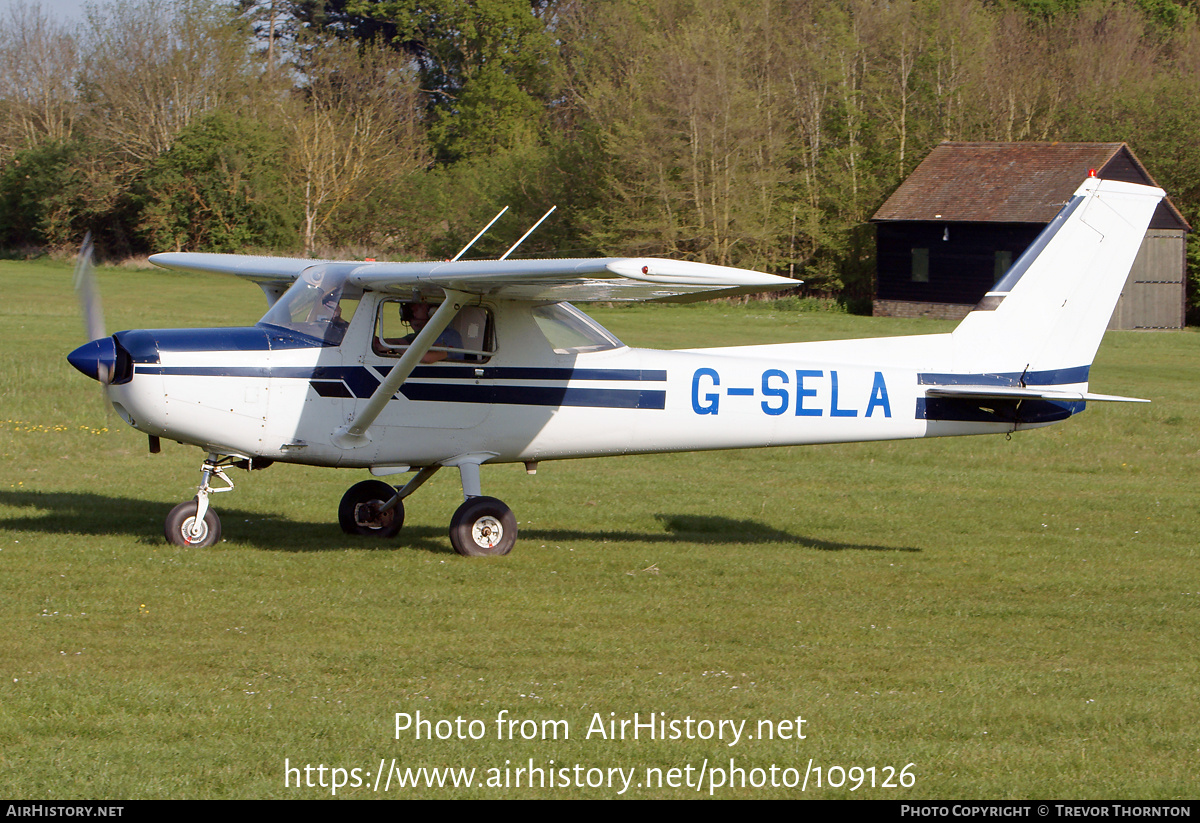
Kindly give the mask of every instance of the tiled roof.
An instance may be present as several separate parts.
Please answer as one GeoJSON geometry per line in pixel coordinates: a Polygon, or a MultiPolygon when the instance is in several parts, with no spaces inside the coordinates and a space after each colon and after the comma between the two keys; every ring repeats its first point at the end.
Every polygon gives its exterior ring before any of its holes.
{"type": "MultiPolygon", "coordinates": [[[[946,142],[936,147],[872,217],[876,221],[918,221],[1048,223],[1093,169],[1102,177],[1156,185],[1125,143],[982,143],[946,142]]],[[[1171,210],[1186,225],[1172,205],[1171,210]]]]}

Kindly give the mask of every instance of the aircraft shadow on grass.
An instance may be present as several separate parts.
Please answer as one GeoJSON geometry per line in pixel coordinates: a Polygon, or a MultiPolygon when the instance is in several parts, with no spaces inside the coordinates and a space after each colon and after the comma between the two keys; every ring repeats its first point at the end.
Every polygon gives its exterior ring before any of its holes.
{"type": "Polygon", "coordinates": [[[527,540],[560,541],[601,539],[610,542],[638,542],[686,544],[726,544],[749,545],[788,544],[803,548],[825,551],[896,551],[917,552],[919,548],[846,543],[822,540],[790,533],[753,520],[709,515],[686,515],[658,514],[654,516],[663,526],[667,533],[643,533],[627,531],[589,531],[558,529],[536,529],[522,530],[521,536],[527,540]]]}
{"type": "MultiPolygon", "coordinates": [[[[159,501],[109,496],[92,493],[19,491],[0,491],[0,506],[34,511],[28,515],[0,518],[0,530],[81,536],[126,535],[142,544],[158,544],[163,540],[161,523],[165,504],[159,501]]],[[[585,541],[696,544],[731,544],[751,545],[784,544],[823,551],[921,551],[917,548],[834,542],[796,535],[752,520],[716,516],[656,514],[666,533],[565,529],[521,529],[523,538],[544,542],[581,540],[585,541]]],[[[265,550],[299,552],[356,549],[404,549],[453,554],[444,529],[421,526],[406,527],[395,541],[381,541],[343,534],[336,522],[312,523],[238,509],[222,509],[222,517],[229,523],[239,523],[237,540],[265,550]],[[300,531],[317,546],[298,546],[294,537],[300,531]]]]}

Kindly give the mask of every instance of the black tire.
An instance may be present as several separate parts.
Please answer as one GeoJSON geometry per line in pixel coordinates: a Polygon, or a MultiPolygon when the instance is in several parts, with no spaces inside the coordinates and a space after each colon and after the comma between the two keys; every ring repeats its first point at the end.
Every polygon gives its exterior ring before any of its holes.
{"type": "Polygon", "coordinates": [[[195,539],[190,535],[198,508],[198,500],[194,499],[180,504],[169,513],[164,523],[164,534],[168,542],[179,547],[202,548],[211,547],[221,540],[221,525],[218,517],[212,508],[208,508],[203,519],[203,527],[199,538],[195,539]]]}
{"type": "Polygon", "coordinates": [[[396,495],[396,490],[391,486],[379,480],[367,480],[354,485],[345,494],[340,503],[338,513],[339,525],[346,534],[386,538],[393,538],[400,532],[404,521],[404,508],[401,500],[391,509],[380,516],[378,509],[396,495]]]}
{"type": "Polygon", "coordinates": [[[465,556],[506,556],[513,548],[517,535],[517,524],[513,512],[503,503],[495,498],[479,496],[468,499],[456,511],[452,518],[449,533],[452,546],[458,554],[465,556]]]}

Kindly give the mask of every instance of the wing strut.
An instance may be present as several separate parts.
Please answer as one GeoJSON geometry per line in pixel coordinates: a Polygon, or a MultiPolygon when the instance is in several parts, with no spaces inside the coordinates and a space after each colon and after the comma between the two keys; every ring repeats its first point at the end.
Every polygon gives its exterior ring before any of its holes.
{"type": "Polygon", "coordinates": [[[333,433],[332,442],[342,448],[358,448],[370,442],[366,432],[428,351],[432,348],[439,336],[448,326],[458,311],[469,299],[468,295],[445,288],[445,299],[394,366],[358,415],[347,425],[339,428],[333,433]]]}

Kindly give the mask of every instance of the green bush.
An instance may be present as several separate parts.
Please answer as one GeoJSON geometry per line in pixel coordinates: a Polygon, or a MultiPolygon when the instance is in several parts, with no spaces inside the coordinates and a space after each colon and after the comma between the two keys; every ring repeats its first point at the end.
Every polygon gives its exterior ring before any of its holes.
{"type": "Polygon", "coordinates": [[[79,141],[52,141],[18,152],[5,164],[0,175],[0,245],[7,248],[64,247],[73,244],[82,233],[82,226],[86,221],[89,184],[83,171],[89,150],[79,141]]]}
{"type": "Polygon", "coordinates": [[[151,249],[198,250],[217,252],[237,252],[249,247],[287,248],[297,245],[298,214],[286,179],[286,144],[281,134],[255,121],[220,111],[200,119],[182,131],[170,149],[151,165],[136,191],[141,211],[138,228],[151,249]]]}

